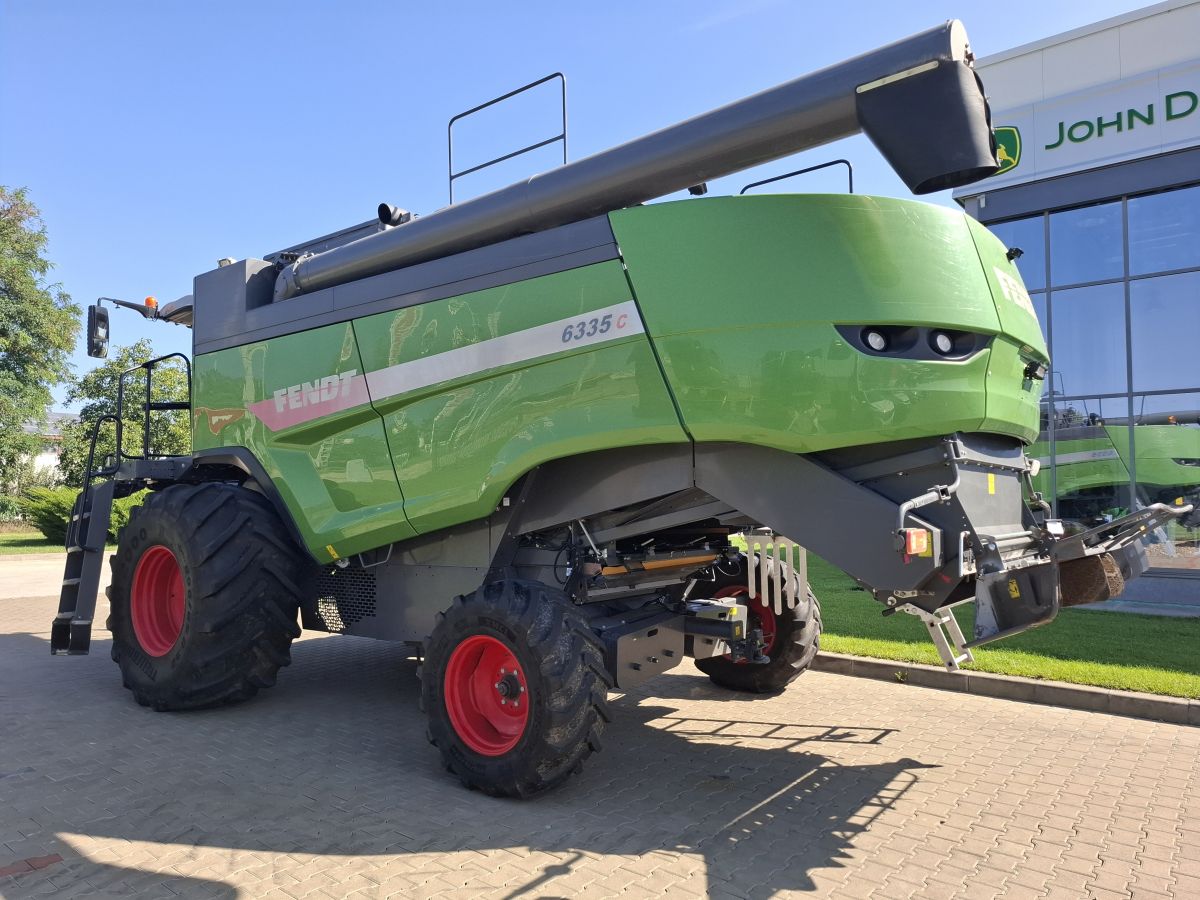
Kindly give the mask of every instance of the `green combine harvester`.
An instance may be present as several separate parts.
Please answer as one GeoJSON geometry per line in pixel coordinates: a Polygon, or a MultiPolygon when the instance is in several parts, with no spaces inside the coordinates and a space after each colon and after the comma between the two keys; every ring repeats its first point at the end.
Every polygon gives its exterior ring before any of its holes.
{"type": "MultiPolygon", "coordinates": [[[[997,169],[988,109],[961,24],[954,21],[612,149],[420,218],[384,203],[374,220],[261,257],[229,261],[196,277],[192,294],[162,308],[112,301],[192,329],[194,369],[190,404],[151,400],[154,359],[130,373],[146,380],[144,417],[186,409],[193,418],[193,452],[175,458],[125,449],[92,468],[78,502],[52,653],[87,653],[112,498],[151,489],[121,533],[109,590],[112,655],[137,702],[167,711],[241,701],[274,682],[302,628],[405,642],[417,656],[430,738],[462,783],[498,795],[529,796],[560,783],[600,746],[611,689],[627,690],[689,658],[719,686],[760,693],[779,692],[812,663],[822,622],[795,548],[808,548],[859,580],[889,613],[920,616],[950,669],[969,658],[971,647],[1051,621],[1061,604],[1107,597],[1146,565],[1140,536],[1181,512],[1160,504],[1067,538],[1040,498],[1027,505],[1041,385],[1049,362],[1032,305],[1006,248],[971,218],[938,206],[866,196],[740,196],[642,204],[677,191],[705,194],[705,181],[864,131],[915,194],[971,183],[997,169]],[[949,609],[975,601],[975,633],[966,640],[949,609]]],[[[89,311],[90,352],[106,352],[108,312],[100,302],[89,311]]]]}
{"type": "Polygon", "coordinates": [[[1194,509],[1177,522],[1184,529],[1200,529],[1200,513],[1194,507],[1200,498],[1200,411],[1186,411],[1140,415],[1134,419],[1133,448],[1130,444],[1130,419],[1122,417],[1102,417],[1070,408],[1056,418],[1053,450],[1045,427],[1029,453],[1040,462],[1040,472],[1034,479],[1034,489],[1051,496],[1050,463],[1055,462],[1054,492],[1059,517],[1092,525],[1126,513],[1132,506],[1161,503],[1194,509]],[[1136,480],[1136,491],[1131,494],[1130,481],[1136,480]]]}

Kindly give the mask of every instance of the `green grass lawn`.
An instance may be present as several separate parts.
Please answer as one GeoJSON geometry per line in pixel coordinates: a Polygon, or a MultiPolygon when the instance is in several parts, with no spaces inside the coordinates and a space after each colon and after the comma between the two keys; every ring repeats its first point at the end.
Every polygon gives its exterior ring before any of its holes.
{"type": "Polygon", "coordinates": [[[39,531],[18,531],[16,532],[0,532],[0,555],[11,554],[52,552],[64,550],[61,543],[48,541],[39,531]]]}
{"type": "MultiPolygon", "coordinates": [[[[977,661],[964,669],[1189,698],[1200,698],[1200,620],[1066,609],[1050,624],[973,651],[977,661]]],[[[822,606],[824,629],[820,644],[823,650],[907,662],[942,665],[922,623],[912,615],[898,614],[884,618],[881,614],[883,607],[864,591],[854,590],[854,583],[839,570],[809,554],[809,581],[822,606]]],[[[973,606],[956,608],[964,634],[971,635],[973,606]]]]}
{"type": "MultiPolygon", "coordinates": [[[[0,555],[62,552],[64,548],[60,542],[47,540],[39,531],[16,531],[14,532],[0,532],[0,555]]],[[[115,550],[115,546],[109,545],[106,550],[115,550]]]]}

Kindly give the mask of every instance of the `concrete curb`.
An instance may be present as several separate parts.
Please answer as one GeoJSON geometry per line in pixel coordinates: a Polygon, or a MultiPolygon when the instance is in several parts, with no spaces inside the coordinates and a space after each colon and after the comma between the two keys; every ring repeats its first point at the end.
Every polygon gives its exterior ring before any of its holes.
{"type": "Polygon", "coordinates": [[[993,697],[1200,727],[1200,701],[1025,678],[970,671],[952,672],[933,666],[854,656],[822,651],[816,657],[812,668],[820,671],[993,697]]]}

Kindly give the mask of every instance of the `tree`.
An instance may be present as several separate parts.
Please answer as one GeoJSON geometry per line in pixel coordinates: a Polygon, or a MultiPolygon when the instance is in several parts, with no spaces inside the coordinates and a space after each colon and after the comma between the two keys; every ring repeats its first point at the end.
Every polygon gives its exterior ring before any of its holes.
{"type": "MultiPolygon", "coordinates": [[[[121,374],[155,356],[151,341],[143,339],[129,346],[111,348],[109,356],[101,365],[72,382],[66,397],[68,403],[82,402],[79,421],[64,426],[59,468],[67,485],[81,488],[93,425],[103,415],[116,415],[118,384],[121,374]]],[[[164,455],[190,453],[191,443],[190,419],[187,412],[152,412],[150,418],[150,449],[152,453],[164,455]]],[[[123,424],[123,445],[127,453],[141,454],[144,416],[142,405],[145,399],[145,370],[126,376],[123,424]]],[[[156,401],[188,401],[187,379],[183,368],[172,361],[156,368],[153,374],[151,400],[156,401]]],[[[110,424],[101,427],[94,464],[100,466],[106,456],[115,452],[115,427],[110,424]]]]}
{"type": "Polygon", "coordinates": [[[69,354],[75,344],[80,312],[59,284],[47,284],[45,278],[52,266],[44,255],[48,237],[38,209],[27,197],[25,190],[0,186],[0,485],[13,483],[22,463],[39,449],[41,437],[23,431],[27,422],[44,423],[46,409],[52,401],[51,388],[69,375],[69,354]]]}

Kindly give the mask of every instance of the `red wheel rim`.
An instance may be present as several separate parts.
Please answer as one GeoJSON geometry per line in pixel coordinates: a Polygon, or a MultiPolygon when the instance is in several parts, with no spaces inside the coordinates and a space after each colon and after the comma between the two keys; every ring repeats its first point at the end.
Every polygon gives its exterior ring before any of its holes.
{"type": "Polygon", "coordinates": [[[143,650],[152,657],[164,657],[172,648],[180,636],[185,614],[185,590],[181,570],[174,554],[166,546],[156,545],[146,550],[139,560],[134,573],[131,591],[131,617],[135,635],[143,650]]]}
{"type": "MultiPolygon", "coordinates": [[[[773,606],[763,604],[763,597],[751,601],[748,588],[744,586],[731,586],[720,590],[714,595],[714,599],[733,597],[739,598],[739,602],[748,607],[748,630],[758,627],[762,630],[764,644],[763,653],[769,657],[774,646],[777,633],[777,621],[773,606]]],[[[725,657],[730,659],[730,654],[726,652],[725,657]]],[[[744,658],[740,663],[745,664],[744,658]]]]}
{"type": "Polygon", "coordinates": [[[483,756],[500,756],[515,747],[524,732],[528,720],[530,698],[524,673],[512,650],[498,638],[476,634],[464,640],[454,649],[447,664],[444,682],[444,697],[447,710],[453,728],[469,749],[483,756]]]}

